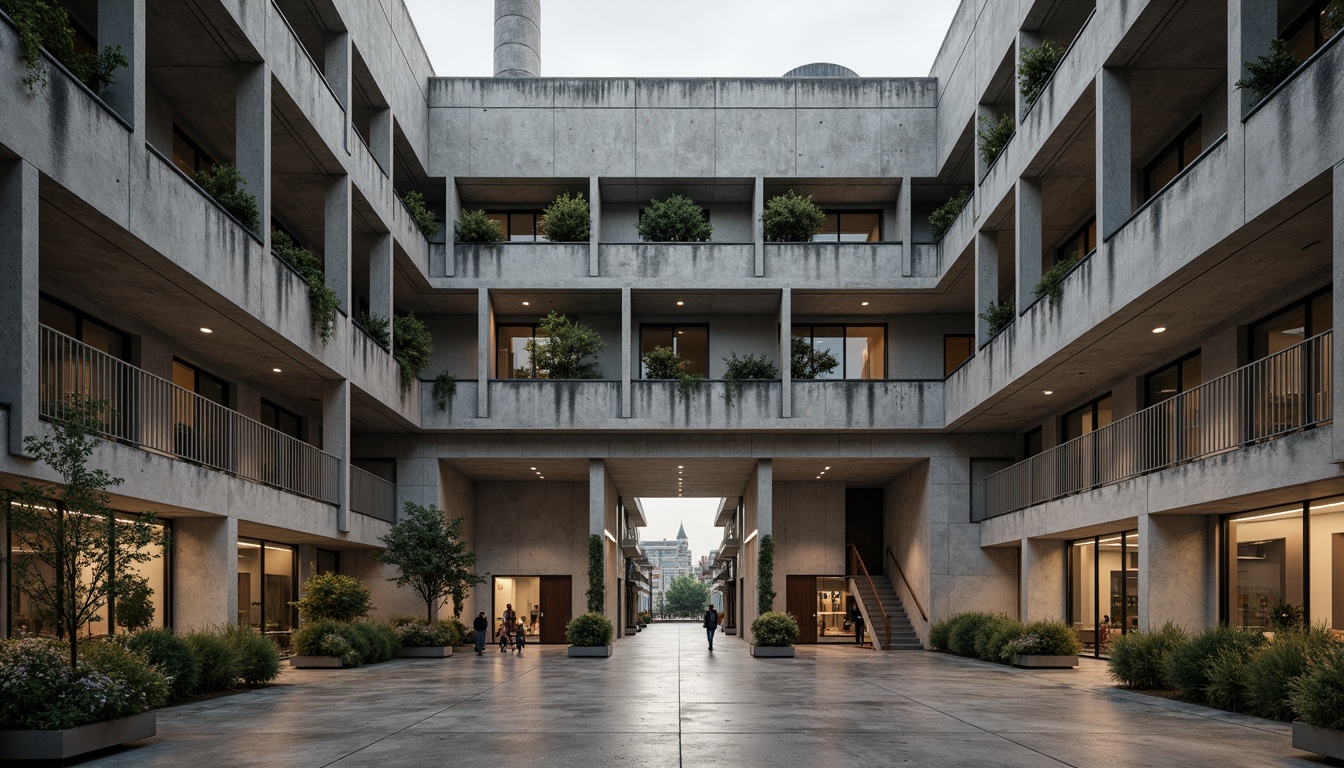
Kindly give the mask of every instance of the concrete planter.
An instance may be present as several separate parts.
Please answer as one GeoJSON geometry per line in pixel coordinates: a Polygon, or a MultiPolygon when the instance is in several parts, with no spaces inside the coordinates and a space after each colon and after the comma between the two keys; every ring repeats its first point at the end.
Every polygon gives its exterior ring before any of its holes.
{"type": "Polygon", "coordinates": [[[454,650],[453,646],[432,646],[430,647],[402,647],[397,650],[397,658],[445,658],[453,656],[454,650]]]}
{"type": "Polygon", "coordinates": [[[75,728],[58,730],[0,730],[0,755],[12,760],[61,760],[114,746],[152,737],[156,734],[157,720],[155,713],[149,712],[125,718],[95,723],[75,728]]]}
{"type": "Polygon", "coordinates": [[[568,657],[573,658],[606,658],[612,656],[613,645],[586,647],[574,646],[568,646],[568,657]]]}
{"type": "Polygon", "coordinates": [[[735,627],[727,627],[724,631],[725,635],[732,636],[737,636],[737,631],[735,627]]]}
{"type": "Polygon", "coordinates": [[[1013,657],[1013,665],[1022,668],[1045,669],[1054,669],[1073,668],[1078,666],[1078,656],[1036,655],[1018,654],[1013,657]]]}
{"type": "Polygon", "coordinates": [[[793,646],[775,647],[759,646],[755,644],[749,644],[750,652],[753,657],[760,658],[795,658],[795,650],[793,646]]]}
{"type": "Polygon", "coordinates": [[[337,656],[296,656],[290,657],[290,665],[292,668],[305,669],[338,669],[344,667],[341,657],[337,656]]]}
{"type": "Polygon", "coordinates": [[[1331,729],[1312,725],[1299,721],[1293,721],[1292,726],[1292,746],[1297,749],[1322,755],[1339,760],[1344,760],[1344,730],[1331,729]]]}
{"type": "Polygon", "coordinates": [[[639,630],[637,626],[634,626],[625,628],[625,636],[630,637],[635,636],[639,630]]]}

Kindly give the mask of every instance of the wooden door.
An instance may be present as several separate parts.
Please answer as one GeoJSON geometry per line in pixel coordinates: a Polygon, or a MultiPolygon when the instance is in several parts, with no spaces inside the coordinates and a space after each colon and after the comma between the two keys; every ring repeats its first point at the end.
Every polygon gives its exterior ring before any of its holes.
{"type": "Polygon", "coordinates": [[[809,644],[817,642],[817,581],[815,576],[800,576],[788,575],[786,583],[786,601],[787,611],[797,619],[799,628],[798,644],[809,644]]]}
{"type": "Polygon", "coordinates": [[[540,576],[539,598],[541,617],[539,642],[545,644],[566,644],[565,627],[572,618],[571,576],[540,576]]]}

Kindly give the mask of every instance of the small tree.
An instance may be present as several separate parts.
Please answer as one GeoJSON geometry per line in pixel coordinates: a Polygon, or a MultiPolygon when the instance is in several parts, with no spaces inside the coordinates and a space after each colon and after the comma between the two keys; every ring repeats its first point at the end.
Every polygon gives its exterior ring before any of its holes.
{"type": "Polygon", "coordinates": [[[997,118],[980,117],[980,129],[976,132],[979,139],[979,149],[983,162],[988,165],[993,163],[1015,133],[1015,124],[1011,114],[1005,114],[997,118]]]}
{"type": "Polygon", "coordinates": [[[378,562],[396,566],[401,575],[389,579],[399,587],[410,586],[426,604],[426,620],[433,622],[437,603],[452,597],[455,617],[460,616],[468,592],[473,586],[484,583],[484,579],[475,573],[476,556],[461,539],[463,518],[449,519],[446,512],[431,505],[427,507],[407,501],[402,517],[381,540],[385,549],[373,555],[378,562]]]}
{"type": "Polygon", "coordinates": [[[154,591],[143,577],[133,577],[115,602],[114,616],[117,624],[131,631],[147,628],[152,622],[155,610],[152,598],[154,591]]]}
{"type": "Polygon", "coordinates": [[[791,375],[793,379],[815,379],[830,373],[838,366],[839,362],[829,350],[816,348],[807,338],[795,336],[791,341],[791,375]]]}
{"type": "Polygon", "coordinates": [[[589,242],[591,231],[591,213],[589,203],[579,194],[564,193],[544,209],[541,221],[541,232],[548,240],[556,242],[589,242]]]}
{"type": "Polygon", "coordinates": [[[1022,49],[1021,60],[1018,69],[1019,88],[1023,98],[1023,104],[1029,109],[1039,97],[1065,54],[1065,49],[1046,39],[1038,46],[1022,49]]]}
{"type": "Polygon", "coordinates": [[[588,558],[588,573],[589,587],[586,593],[588,608],[589,612],[603,613],[605,606],[605,585],[603,540],[601,536],[594,534],[589,537],[588,558]]]}
{"type": "Polygon", "coordinates": [[[822,228],[826,216],[820,207],[813,203],[811,196],[801,196],[790,190],[785,194],[775,196],[766,202],[761,216],[764,238],[769,241],[782,242],[809,242],[822,228]]]}
{"type": "Polygon", "coordinates": [[[4,493],[4,519],[15,552],[24,554],[7,558],[13,586],[52,614],[60,637],[68,641],[72,668],[78,663],[77,638],[80,627],[101,618],[98,613],[112,600],[130,598],[139,581],[135,566],[154,559],[150,547],[167,547],[167,537],[154,523],[154,515],[145,513],[132,520],[118,520],[109,503],[108,489],[123,482],[106,471],[89,467],[89,458],[98,442],[97,431],[105,416],[114,418],[103,401],[90,401],[74,395],[62,408],[47,437],[25,436],[24,445],[29,454],[56,473],[60,481],[49,484],[20,483],[18,491],[4,493]]]}
{"type": "Polygon", "coordinates": [[[704,610],[710,601],[710,591],[705,585],[688,575],[681,575],[671,582],[666,591],[666,609],[675,616],[693,616],[704,610]]]}
{"type": "Polygon", "coordinates": [[[651,380],[676,380],[678,384],[678,394],[685,399],[700,388],[702,376],[686,372],[686,367],[691,361],[682,358],[670,347],[658,346],[643,356],[642,361],[645,367],[645,378],[651,380]]]}
{"type": "Polygon", "coordinates": [[[1245,64],[1247,77],[1238,80],[1234,85],[1239,89],[1249,89],[1258,103],[1298,68],[1299,62],[1286,40],[1276,38],[1271,40],[1271,52],[1245,64]]]}
{"type": "Polygon", "coordinates": [[[525,348],[532,360],[532,370],[523,372],[535,378],[566,379],[592,379],[598,377],[595,361],[584,363],[584,359],[594,355],[606,348],[606,343],[596,331],[561,314],[551,312],[539,323],[537,337],[526,341],[525,348]]]}
{"type": "Polygon", "coordinates": [[[692,242],[709,240],[713,231],[703,209],[688,197],[674,194],[662,201],[654,200],[643,210],[636,225],[641,240],[648,242],[692,242]]]}
{"type": "Polygon", "coordinates": [[[290,604],[297,607],[304,621],[315,621],[327,619],[340,622],[348,622],[367,615],[372,609],[370,590],[353,576],[329,573],[313,575],[305,582],[301,599],[290,604]]]}
{"type": "Polygon", "coordinates": [[[757,580],[758,602],[758,612],[763,614],[772,611],[776,593],[773,587],[773,560],[774,548],[773,537],[768,534],[760,538],[758,558],[757,580]]]}

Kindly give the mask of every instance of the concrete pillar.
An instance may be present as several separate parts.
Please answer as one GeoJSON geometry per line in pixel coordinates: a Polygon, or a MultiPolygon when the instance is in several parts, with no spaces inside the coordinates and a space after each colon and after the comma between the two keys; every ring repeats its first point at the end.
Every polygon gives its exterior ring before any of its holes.
{"type": "Polygon", "coordinates": [[[349,33],[344,31],[328,32],[325,41],[324,70],[323,75],[345,113],[344,126],[344,147],[348,155],[350,151],[352,84],[353,49],[349,33]]]}
{"type": "Polygon", "coordinates": [[[351,386],[347,379],[326,381],[322,406],[323,440],[322,450],[338,458],[337,484],[339,501],[336,512],[337,531],[348,532],[349,494],[350,422],[351,386]]]}
{"type": "Polygon", "coordinates": [[[246,190],[256,197],[259,214],[259,233],[266,249],[270,249],[271,189],[270,169],[271,165],[271,78],[269,67],[264,63],[241,63],[237,65],[235,116],[236,137],[235,142],[235,164],[246,181],[246,190]]]}
{"type": "Polygon", "coordinates": [[[174,562],[173,617],[174,628],[177,632],[216,627],[238,620],[239,613],[237,580],[237,518],[213,517],[186,517],[175,519],[173,529],[174,562]]]}
{"type": "Polygon", "coordinates": [[[1040,178],[1018,178],[1015,186],[1016,290],[1017,312],[1020,316],[1034,299],[1034,288],[1041,279],[1043,272],[1043,249],[1041,191],[1040,178]]]}
{"type": "Polygon", "coordinates": [[[394,138],[393,121],[393,111],[389,108],[374,110],[370,124],[370,130],[369,143],[372,155],[383,171],[385,176],[391,177],[393,170],[393,158],[394,154],[393,145],[394,138]]]}
{"type": "Polygon", "coordinates": [[[494,49],[494,77],[541,77],[541,64],[540,60],[541,42],[540,24],[541,18],[541,0],[495,0],[494,49]]]}
{"type": "Polygon", "coordinates": [[[394,315],[393,262],[393,236],[389,233],[373,232],[369,258],[369,314],[391,319],[394,315]]]}
{"type": "Polygon", "coordinates": [[[478,418],[489,418],[488,400],[488,386],[494,341],[494,315],[488,288],[478,288],[478,379],[477,414],[478,418]]]}
{"type": "Polygon", "coordinates": [[[1156,628],[1170,621],[1189,630],[1198,631],[1210,625],[1215,618],[1209,614],[1209,593],[1215,582],[1215,561],[1209,557],[1208,528],[1205,517],[1196,515],[1143,515],[1138,517],[1138,572],[1139,628],[1156,628]]]}
{"type": "MultiPolygon", "coordinates": [[[[1344,296],[1344,162],[1333,168],[1333,194],[1332,198],[1333,212],[1333,258],[1332,267],[1334,296],[1344,296]]],[[[1344,382],[1344,345],[1333,344],[1333,382],[1344,382]]],[[[1344,430],[1332,430],[1334,462],[1344,462],[1344,430]]],[[[1333,306],[1333,328],[1344,328],[1344,301],[1334,301],[1333,306]]],[[[1344,414],[1344,387],[1335,386],[1333,392],[1335,414],[1344,414]]],[[[0,225],[0,233],[5,228],[0,225]]]]}
{"type": "Polygon", "coordinates": [[[913,272],[913,225],[912,178],[907,176],[902,178],[897,200],[897,218],[895,238],[901,242],[902,246],[901,262],[900,267],[902,276],[911,276],[913,272]]]}
{"type": "Polygon", "coordinates": [[[1066,579],[1065,542],[1060,540],[1038,539],[1022,539],[1021,544],[1020,603],[1019,614],[1023,622],[1043,620],[1062,620],[1066,615],[1066,579]]]}
{"type": "Polygon", "coordinates": [[[752,204],[752,217],[755,277],[764,277],[764,234],[763,230],[764,182],[763,177],[757,176],[754,181],[752,204]]]}
{"type": "Polygon", "coordinates": [[[779,321],[780,331],[779,354],[779,366],[782,384],[781,399],[782,411],[780,415],[784,418],[791,418],[791,359],[792,337],[791,318],[792,314],[791,301],[791,288],[782,288],[781,295],[779,321]]]}
{"type": "MultiPolygon", "coordinates": [[[[606,477],[604,459],[590,459],[589,468],[589,536],[597,535],[601,540],[605,556],[608,542],[604,535],[606,530],[605,521],[606,510],[605,499],[606,477]]],[[[588,587],[587,575],[585,571],[576,591],[586,595],[588,587]]],[[[605,601],[608,607],[610,604],[610,594],[608,594],[605,601]]],[[[607,560],[604,555],[604,573],[607,560]]],[[[585,541],[585,552],[587,547],[585,541]]]]}
{"type": "Polygon", "coordinates": [[[988,322],[980,316],[988,307],[991,302],[997,301],[999,292],[998,261],[998,251],[996,233],[990,232],[977,232],[975,240],[975,257],[976,279],[975,285],[976,339],[977,349],[988,343],[991,338],[988,322]]]}
{"type": "Polygon", "coordinates": [[[455,177],[449,176],[445,182],[445,219],[443,235],[445,245],[444,252],[444,263],[442,269],[436,274],[450,277],[455,276],[455,254],[456,234],[455,227],[461,213],[461,200],[455,177]]]}
{"type": "Polygon", "coordinates": [[[590,228],[589,247],[589,277],[600,277],[601,206],[600,186],[598,177],[589,177],[590,228]]]}
{"type": "Polygon", "coordinates": [[[632,417],[632,372],[636,363],[635,358],[633,332],[632,292],[630,288],[621,288],[621,348],[622,352],[621,363],[621,418],[628,418],[632,417]]]}
{"type": "Polygon", "coordinates": [[[351,221],[352,185],[349,175],[328,176],[325,193],[325,235],[324,256],[326,285],[336,292],[339,308],[347,314],[351,312],[351,242],[352,238],[351,221]]]}
{"type": "Polygon", "coordinates": [[[1096,170],[1096,183],[1095,187],[1098,240],[1104,241],[1120,228],[1132,213],[1131,196],[1131,102],[1128,70],[1105,67],[1096,76],[1095,162],[1096,170]]]}
{"type": "Polygon", "coordinates": [[[138,141],[144,142],[146,127],[146,100],[145,96],[146,52],[145,36],[146,24],[145,0],[102,0],[98,3],[97,36],[99,46],[120,46],[122,53],[127,57],[128,67],[116,73],[114,82],[103,92],[102,99],[115,111],[131,124],[138,141]]]}
{"type": "Polygon", "coordinates": [[[1228,7],[1227,86],[1228,90],[1228,141],[1241,142],[1243,133],[1242,119],[1254,104],[1254,96],[1249,89],[1237,89],[1234,83],[1248,76],[1245,64],[1271,52],[1271,41],[1278,36],[1277,0],[1230,0],[1228,7]]]}
{"type": "Polygon", "coordinates": [[[0,400],[9,404],[8,452],[13,455],[28,455],[24,449],[23,437],[38,433],[39,385],[39,173],[36,167],[22,160],[0,161],[0,252],[4,258],[6,267],[0,279],[0,307],[4,320],[0,327],[0,359],[7,361],[0,369],[0,400]]]}
{"type": "MultiPolygon", "coordinates": [[[[996,113],[991,106],[983,104],[977,104],[975,122],[973,126],[974,144],[974,168],[976,183],[982,180],[989,166],[985,163],[979,148],[980,143],[978,135],[985,125],[983,121],[996,119],[996,113]]],[[[980,195],[973,196],[978,200],[980,195]]]]}

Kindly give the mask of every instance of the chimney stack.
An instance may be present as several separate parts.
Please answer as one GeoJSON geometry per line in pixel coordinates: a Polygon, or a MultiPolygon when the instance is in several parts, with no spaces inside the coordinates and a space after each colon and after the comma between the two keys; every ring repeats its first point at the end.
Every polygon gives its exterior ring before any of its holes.
{"type": "Polygon", "coordinates": [[[494,61],[495,77],[540,77],[540,52],[541,44],[540,23],[541,7],[540,0],[495,0],[495,15],[494,34],[495,38],[494,61]]]}

